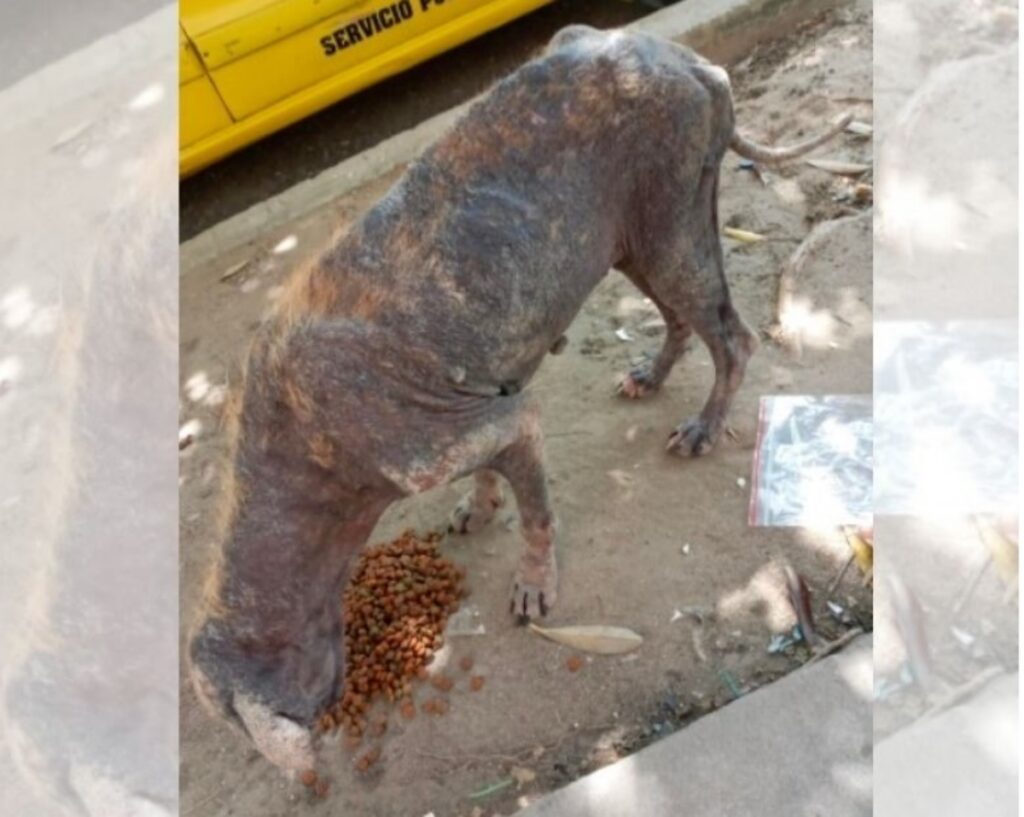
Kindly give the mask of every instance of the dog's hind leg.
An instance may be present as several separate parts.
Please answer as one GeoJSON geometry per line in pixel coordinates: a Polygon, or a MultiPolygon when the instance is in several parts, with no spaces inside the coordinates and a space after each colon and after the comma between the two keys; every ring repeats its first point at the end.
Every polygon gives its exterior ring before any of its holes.
{"type": "Polygon", "coordinates": [[[617,390],[618,394],[626,398],[637,399],[657,391],[685,350],[687,342],[692,333],[691,327],[647,285],[643,275],[634,274],[627,270],[625,274],[656,306],[663,317],[666,327],[666,334],[662,347],[656,356],[647,358],[641,363],[633,367],[620,383],[617,390]]]}

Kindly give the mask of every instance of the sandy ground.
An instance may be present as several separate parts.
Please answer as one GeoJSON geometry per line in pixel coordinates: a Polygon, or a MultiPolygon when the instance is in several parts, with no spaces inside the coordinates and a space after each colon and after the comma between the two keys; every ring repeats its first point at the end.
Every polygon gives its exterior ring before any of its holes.
{"type": "MultiPolygon", "coordinates": [[[[327,746],[325,768],[333,788],[321,801],[277,772],[222,724],[209,719],[186,684],[181,697],[182,815],[360,814],[446,817],[510,813],[532,799],[730,702],[735,692],[754,689],[800,666],[809,657],[802,647],[777,656],[765,652],[772,634],[793,627],[779,566],[785,559],[807,579],[823,631],[833,637],[842,630],[825,613],[825,590],[849,552],[838,531],[748,528],[746,521],[758,402],[762,395],[866,393],[871,389],[871,235],[864,219],[843,230],[805,270],[797,285],[819,327],[797,359],[767,342],[754,358],[730,417],[735,438],[725,437],[709,457],[691,463],[663,453],[665,437],[680,420],[697,412],[711,387],[712,369],[704,347],[694,344],[658,396],[637,404],[613,397],[616,380],[641,351],[657,349],[661,330],[652,308],[615,272],[594,291],[571,328],[566,353],[548,360],[531,387],[543,403],[549,476],[560,524],[561,594],[551,623],[605,623],[632,627],[646,639],[640,650],[626,657],[592,659],[575,675],[564,669],[570,651],[514,626],[507,614],[506,590],[520,545],[509,506],[492,527],[471,537],[446,540],[443,551],[469,571],[470,599],[487,634],[452,639],[452,658],[471,653],[488,682],[480,693],[469,693],[460,680],[444,718],[393,719],[381,744],[383,758],[370,776],[356,777],[346,748],[327,746]],[[469,796],[511,776],[517,781],[486,797],[469,796]],[[702,611],[703,625],[688,615],[672,620],[674,609],[702,611]],[[622,327],[633,340],[615,337],[622,327]]],[[[393,179],[383,178],[298,223],[201,268],[183,270],[181,285],[181,421],[199,425],[196,440],[181,456],[181,609],[184,628],[192,621],[205,569],[214,553],[211,534],[224,441],[217,419],[225,388],[232,384],[249,336],[274,299],[286,274],[374,201],[393,179]]],[[[740,125],[762,141],[794,141],[849,108],[863,121],[871,121],[871,5],[861,3],[750,57],[733,72],[740,125]]],[[[850,213],[850,181],[800,163],[778,170],[763,183],[730,155],[723,166],[720,210],[727,224],[762,233],[773,240],[756,244],[726,243],[726,268],[738,308],[751,325],[763,331],[771,321],[777,270],[815,221],[850,213]]],[[[393,506],[371,538],[381,542],[410,525],[422,530],[440,527],[465,486],[456,483],[393,506]]],[[[833,598],[847,605],[870,628],[872,597],[851,570],[833,598]]],[[[819,151],[820,156],[870,162],[871,141],[847,135],[819,151]]]]}

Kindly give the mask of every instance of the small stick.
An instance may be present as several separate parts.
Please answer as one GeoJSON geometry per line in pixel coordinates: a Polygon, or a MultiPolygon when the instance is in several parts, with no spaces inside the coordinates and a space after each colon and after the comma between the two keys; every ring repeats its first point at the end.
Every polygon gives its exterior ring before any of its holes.
{"type": "Polygon", "coordinates": [[[819,660],[832,654],[841,649],[848,644],[858,636],[864,634],[864,629],[857,627],[848,631],[838,638],[832,641],[827,643],[816,651],[814,655],[806,662],[805,666],[812,664],[819,660]]]}
{"type": "Polygon", "coordinates": [[[1005,673],[1004,668],[997,666],[990,666],[973,678],[965,683],[950,690],[940,697],[921,715],[922,719],[931,717],[958,704],[983,687],[995,678],[1005,673]]]}
{"type": "Polygon", "coordinates": [[[992,562],[991,556],[987,555],[983,561],[973,574],[954,605],[952,610],[954,617],[958,615],[970,600],[974,593],[981,579],[984,575],[992,562]]]}
{"type": "Polygon", "coordinates": [[[836,576],[830,584],[826,592],[826,596],[831,596],[837,588],[856,557],[856,553],[851,553],[836,576]]]}

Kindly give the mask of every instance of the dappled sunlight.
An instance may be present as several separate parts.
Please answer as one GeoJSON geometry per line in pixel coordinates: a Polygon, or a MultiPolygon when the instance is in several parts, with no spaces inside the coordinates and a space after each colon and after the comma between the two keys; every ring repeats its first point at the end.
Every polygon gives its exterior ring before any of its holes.
{"type": "Polygon", "coordinates": [[[873,701],[874,664],[872,651],[864,650],[846,654],[843,661],[838,665],[838,673],[852,693],[856,695],[862,701],[869,702],[873,701]]]}
{"type": "Polygon", "coordinates": [[[888,168],[884,183],[879,185],[877,196],[880,217],[879,222],[881,233],[898,246],[907,245],[940,252],[956,249],[966,249],[970,230],[967,221],[967,213],[957,195],[936,191],[927,179],[921,176],[902,177],[896,168],[888,168]]]}
{"type": "MultiPolygon", "coordinates": [[[[634,754],[600,770],[589,776],[586,790],[592,807],[589,813],[598,814],[602,813],[613,797],[617,810],[621,813],[640,813],[634,810],[640,808],[639,785],[640,774],[636,759],[638,755],[634,754]]],[[[644,800],[660,799],[650,793],[651,787],[658,787],[658,781],[649,775],[643,781],[644,790],[644,800]]]]}
{"type": "Polygon", "coordinates": [[[837,521],[847,519],[848,511],[845,500],[836,491],[832,472],[828,467],[821,467],[810,467],[805,470],[805,478],[799,486],[800,504],[803,509],[802,522],[807,528],[820,531],[834,528],[837,521]]]}
{"type": "Polygon", "coordinates": [[[296,235],[290,234],[275,245],[272,251],[275,255],[279,255],[288,253],[295,249],[299,243],[296,235]]]}
{"type": "Polygon", "coordinates": [[[201,420],[193,418],[181,425],[179,429],[179,446],[183,447],[198,437],[202,430],[203,426],[201,420]]]}
{"type": "Polygon", "coordinates": [[[227,397],[227,389],[225,385],[211,383],[206,371],[199,371],[192,375],[185,383],[185,394],[191,402],[213,407],[221,405],[227,397]]]}
{"type": "Polygon", "coordinates": [[[815,348],[828,348],[833,344],[838,323],[828,309],[814,309],[811,300],[805,297],[794,297],[780,313],[780,328],[785,336],[800,339],[802,344],[815,348]]]}
{"type": "Polygon", "coordinates": [[[8,356],[0,359],[0,384],[8,384],[18,380],[22,372],[23,367],[20,358],[13,356],[8,356]]]}
{"type": "Polygon", "coordinates": [[[135,111],[141,111],[152,107],[158,104],[165,98],[166,94],[164,86],[160,83],[152,83],[132,99],[129,104],[129,109],[135,111]]]}
{"type": "Polygon", "coordinates": [[[210,385],[207,375],[205,371],[199,371],[193,375],[186,381],[185,388],[187,397],[193,402],[197,402],[203,399],[209,391],[210,385]]]}
{"type": "Polygon", "coordinates": [[[1008,716],[1007,708],[991,707],[975,707],[971,718],[965,724],[968,739],[973,743],[989,762],[1014,778],[1019,774],[1019,758],[1015,749],[1018,745],[1017,722],[1008,716]]]}
{"type": "Polygon", "coordinates": [[[734,619],[741,618],[752,610],[762,610],[764,620],[770,632],[779,633],[790,631],[796,623],[796,618],[788,597],[783,576],[778,566],[772,562],[761,566],[744,587],[722,595],[716,605],[716,613],[724,619],[734,619]]]}
{"type": "Polygon", "coordinates": [[[827,52],[825,48],[821,46],[816,46],[811,53],[800,61],[803,66],[808,67],[814,67],[822,64],[824,58],[827,52]]]}
{"type": "Polygon", "coordinates": [[[8,292],[0,301],[0,318],[8,329],[15,330],[27,325],[34,315],[37,307],[27,286],[18,286],[8,292]]]}

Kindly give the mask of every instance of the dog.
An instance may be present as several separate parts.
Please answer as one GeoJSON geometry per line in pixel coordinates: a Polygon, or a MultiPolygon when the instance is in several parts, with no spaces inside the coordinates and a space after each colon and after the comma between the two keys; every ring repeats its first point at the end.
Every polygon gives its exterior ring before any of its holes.
{"type": "Polygon", "coordinates": [[[765,164],[796,157],[840,132],[848,118],[820,136],[789,148],[764,148],[736,134],[728,74],[682,46],[639,33],[572,26],[557,33],[543,54],[500,82],[412,166],[388,193],[312,265],[294,276],[275,316],[258,330],[232,413],[233,453],[222,551],[208,609],[190,642],[191,674],[201,699],[241,727],[270,761],[287,769],[308,769],[316,761],[311,726],[342,688],[344,656],[340,600],[350,563],[390,503],[474,473],[475,488],[454,510],[452,526],[465,533],[486,525],[503,502],[500,479],[507,480],[518,501],[524,547],[512,585],[510,611],[524,617],[544,616],[557,600],[556,520],[547,493],[538,408],[524,389],[548,353],[561,350],[565,332],[586,299],[612,266],[620,270],[657,306],[666,323],[665,343],[651,363],[627,374],[620,394],[635,399],[659,389],[693,331],[706,343],[715,365],[715,382],[702,412],[671,431],[667,449],[684,457],[706,454],[716,442],[757,340],[734,309],[723,271],[717,204],[720,165],[727,148],[765,164]]]}

